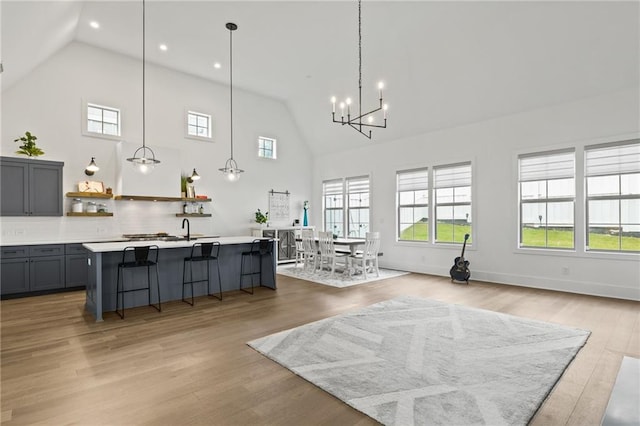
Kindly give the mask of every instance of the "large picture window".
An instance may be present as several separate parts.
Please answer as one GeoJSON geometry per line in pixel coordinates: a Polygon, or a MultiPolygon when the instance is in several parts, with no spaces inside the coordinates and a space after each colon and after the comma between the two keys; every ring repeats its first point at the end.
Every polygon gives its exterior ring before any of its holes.
{"type": "Polygon", "coordinates": [[[468,242],[472,242],[472,193],[471,189],[472,181],[472,173],[471,162],[452,165],[434,167],[435,211],[435,243],[463,243],[465,234],[471,235],[468,242]]]}
{"type": "Polygon", "coordinates": [[[397,215],[398,221],[397,237],[399,241],[429,241],[429,207],[428,168],[397,172],[397,205],[398,211],[397,215]]]}
{"type": "Polygon", "coordinates": [[[569,150],[523,155],[519,157],[520,234],[519,243],[520,247],[568,249],[574,248],[575,161],[575,151],[569,150]]]}
{"type": "Polygon", "coordinates": [[[587,250],[640,252],[640,141],[634,140],[614,145],[605,145],[586,147],[585,156],[587,237],[586,246],[587,250]]]}

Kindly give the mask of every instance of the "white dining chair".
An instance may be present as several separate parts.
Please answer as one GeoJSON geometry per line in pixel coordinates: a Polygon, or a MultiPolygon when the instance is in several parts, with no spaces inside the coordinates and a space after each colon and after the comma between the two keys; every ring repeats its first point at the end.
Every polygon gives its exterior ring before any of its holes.
{"type": "Polygon", "coordinates": [[[379,277],[378,257],[380,245],[380,232],[367,232],[366,234],[364,248],[362,252],[351,256],[352,265],[354,266],[355,271],[362,271],[364,278],[367,279],[367,271],[375,271],[377,277],[379,277]]]}
{"type": "Polygon", "coordinates": [[[349,266],[349,254],[347,253],[336,252],[334,245],[332,232],[319,232],[318,237],[319,235],[320,259],[320,269],[323,270],[325,265],[331,269],[331,276],[335,275],[336,264],[342,263],[345,269],[348,270],[349,266]]]}
{"type": "Polygon", "coordinates": [[[304,268],[305,253],[303,240],[300,238],[301,239],[296,238],[295,245],[295,266],[297,269],[299,261],[300,262],[302,262],[304,268]]]}
{"type": "Polygon", "coordinates": [[[308,271],[315,272],[318,259],[318,249],[316,243],[313,229],[302,229],[301,234],[301,241],[303,249],[303,268],[308,271]]]}

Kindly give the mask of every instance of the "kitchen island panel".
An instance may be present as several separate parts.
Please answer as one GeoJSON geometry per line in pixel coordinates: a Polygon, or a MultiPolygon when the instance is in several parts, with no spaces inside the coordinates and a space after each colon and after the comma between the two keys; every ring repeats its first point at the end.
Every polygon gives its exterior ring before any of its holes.
{"type": "MultiPolygon", "coordinates": [[[[91,247],[100,250],[105,244],[96,244],[84,245],[90,250],[89,281],[86,291],[86,309],[93,314],[97,321],[102,320],[102,311],[115,311],[116,303],[117,265],[122,259],[122,249],[127,245],[154,245],[155,241],[149,241],[144,244],[137,243],[133,244],[122,243],[117,247],[110,247],[111,251],[91,251],[91,247]]],[[[192,242],[183,242],[179,244],[158,244],[160,248],[158,263],[161,299],[162,303],[182,299],[183,259],[189,256],[192,242]]],[[[240,289],[241,253],[250,250],[251,242],[220,239],[221,245],[219,257],[220,273],[223,293],[240,289]]],[[[263,260],[261,280],[255,279],[254,285],[276,289],[275,259],[272,255],[272,262],[266,256],[263,260]]],[[[146,286],[146,268],[125,271],[127,288],[146,286]]],[[[148,305],[147,291],[125,293],[124,302],[125,308],[148,305]]],[[[212,261],[210,267],[212,293],[217,293],[218,286],[215,262],[212,261]]],[[[206,279],[206,264],[199,262],[194,265],[194,277],[206,279]]],[[[157,303],[156,278],[154,268],[151,268],[151,303],[157,303]]],[[[207,283],[194,283],[194,296],[199,297],[207,294],[207,283]]],[[[243,287],[250,287],[249,278],[245,278],[243,287]]],[[[190,286],[186,287],[185,297],[190,297],[190,286]]],[[[254,261],[255,271],[259,265],[254,261]]],[[[205,240],[199,240],[195,242],[208,242],[205,240]]]]}

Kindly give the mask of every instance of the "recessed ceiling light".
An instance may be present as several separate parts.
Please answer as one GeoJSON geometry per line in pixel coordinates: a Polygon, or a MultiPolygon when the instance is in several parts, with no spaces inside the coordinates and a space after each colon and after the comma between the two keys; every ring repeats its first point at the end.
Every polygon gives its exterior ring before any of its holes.
{"type": "Polygon", "coordinates": [[[219,69],[221,68],[221,64],[219,62],[215,62],[213,66],[215,67],[213,68],[219,69]]]}
{"type": "Polygon", "coordinates": [[[100,28],[100,24],[96,21],[92,21],[88,24],[93,28],[96,29],[100,28]]]}
{"type": "Polygon", "coordinates": [[[167,45],[165,44],[160,44],[159,47],[159,49],[163,51],[167,51],[168,49],[167,45]]]}

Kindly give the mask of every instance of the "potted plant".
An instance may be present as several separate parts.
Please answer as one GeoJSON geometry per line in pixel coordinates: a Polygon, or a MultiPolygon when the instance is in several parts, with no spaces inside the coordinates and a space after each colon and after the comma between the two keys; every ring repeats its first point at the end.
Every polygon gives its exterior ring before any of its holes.
{"type": "Polygon", "coordinates": [[[187,195],[188,177],[189,176],[183,175],[181,175],[181,195],[184,199],[187,195]]]}
{"type": "Polygon", "coordinates": [[[44,151],[37,147],[35,142],[37,139],[37,137],[28,131],[26,131],[24,136],[18,138],[13,141],[16,142],[22,142],[22,144],[19,151],[16,151],[16,154],[26,155],[29,157],[36,157],[44,154],[44,151]]]}
{"type": "Polygon", "coordinates": [[[258,210],[255,213],[255,222],[261,225],[262,226],[267,223],[268,217],[269,212],[263,213],[262,213],[260,209],[256,209],[258,210]]]}

